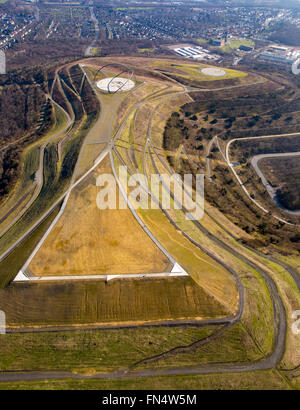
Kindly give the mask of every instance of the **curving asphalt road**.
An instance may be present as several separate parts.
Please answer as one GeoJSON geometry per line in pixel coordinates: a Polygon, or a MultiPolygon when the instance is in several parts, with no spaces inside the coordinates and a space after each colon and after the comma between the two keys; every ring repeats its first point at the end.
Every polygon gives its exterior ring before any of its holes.
{"type": "MultiPolygon", "coordinates": [[[[229,167],[236,179],[238,183],[243,190],[246,195],[254,205],[256,205],[259,209],[265,213],[269,213],[269,211],[252,198],[244,184],[242,182],[240,178],[234,168],[234,165],[231,163],[229,153],[230,146],[236,141],[251,140],[270,138],[278,138],[288,136],[295,136],[300,135],[299,131],[296,133],[284,134],[253,137],[238,138],[230,140],[227,144],[226,146],[226,150],[225,155],[226,161],[229,167]]],[[[295,225],[275,215],[272,215],[274,218],[288,225],[295,225]]]]}
{"type": "Polygon", "coordinates": [[[300,152],[290,152],[288,153],[266,154],[262,154],[254,156],[251,160],[251,164],[261,180],[273,202],[281,209],[285,212],[295,216],[300,216],[300,211],[292,211],[286,208],[278,201],[277,196],[277,189],[272,186],[268,181],[263,173],[259,167],[259,162],[264,159],[271,158],[280,158],[285,157],[289,158],[291,157],[300,156],[300,152]]]}

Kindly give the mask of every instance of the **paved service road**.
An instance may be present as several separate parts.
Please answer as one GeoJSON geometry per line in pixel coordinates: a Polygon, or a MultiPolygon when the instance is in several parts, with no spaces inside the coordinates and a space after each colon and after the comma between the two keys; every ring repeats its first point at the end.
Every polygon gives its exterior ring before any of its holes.
{"type": "Polygon", "coordinates": [[[263,154],[254,156],[251,160],[251,164],[259,177],[261,178],[261,180],[267,191],[274,203],[284,211],[292,215],[299,216],[300,216],[300,210],[298,211],[293,211],[289,210],[286,208],[278,201],[277,196],[277,188],[274,188],[268,181],[259,167],[259,162],[264,159],[273,158],[285,158],[283,157],[289,158],[297,156],[300,156],[300,152],[289,152],[291,153],[263,154]]]}
{"type": "MultiPolygon", "coordinates": [[[[234,168],[234,165],[231,163],[229,153],[230,147],[234,142],[239,141],[249,140],[277,138],[289,136],[299,136],[300,134],[299,132],[296,133],[284,134],[253,137],[238,138],[230,140],[227,144],[226,147],[225,157],[227,163],[235,177],[238,183],[252,203],[256,205],[259,209],[265,213],[269,213],[269,210],[268,210],[261,205],[254,199],[252,198],[244,184],[242,182],[240,178],[234,168]]],[[[272,215],[274,218],[288,225],[293,225],[293,224],[275,215],[272,215]]]]}

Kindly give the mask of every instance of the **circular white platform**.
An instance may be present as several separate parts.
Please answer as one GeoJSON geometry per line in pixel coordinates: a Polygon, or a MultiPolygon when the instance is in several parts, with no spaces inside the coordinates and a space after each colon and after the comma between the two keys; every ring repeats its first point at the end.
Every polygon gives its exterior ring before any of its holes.
{"type": "Polygon", "coordinates": [[[110,77],[97,81],[97,87],[101,90],[107,92],[113,92],[111,93],[118,92],[122,92],[127,91],[133,88],[135,85],[134,81],[130,80],[127,78],[117,77],[113,79],[113,77],[110,77]]]}
{"type": "Polygon", "coordinates": [[[201,71],[202,74],[215,77],[221,77],[226,75],[226,71],[222,69],[218,68],[210,67],[206,67],[208,68],[203,68],[201,71]]]}

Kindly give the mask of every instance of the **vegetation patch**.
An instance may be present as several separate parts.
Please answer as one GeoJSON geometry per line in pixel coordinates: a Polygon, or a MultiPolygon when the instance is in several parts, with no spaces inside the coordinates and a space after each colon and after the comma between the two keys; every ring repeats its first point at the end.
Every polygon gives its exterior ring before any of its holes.
{"type": "Polygon", "coordinates": [[[13,283],[5,289],[0,290],[0,309],[6,312],[7,323],[8,327],[53,326],[93,324],[122,324],[147,323],[147,321],[157,321],[183,319],[204,319],[227,316],[228,312],[222,305],[209,295],[190,278],[180,278],[117,279],[107,282],[103,280],[94,280],[82,281],[13,283]]]}
{"type": "Polygon", "coordinates": [[[215,332],[219,326],[189,327],[161,327],[106,330],[85,330],[50,332],[7,334],[5,338],[0,339],[1,354],[0,359],[0,371],[6,371],[26,369],[44,370],[42,369],[77,371],[91,370],[100,372],[125,368],[149,356],[159,354],[178,345],[188,345],[204,338],[215,332]]]}

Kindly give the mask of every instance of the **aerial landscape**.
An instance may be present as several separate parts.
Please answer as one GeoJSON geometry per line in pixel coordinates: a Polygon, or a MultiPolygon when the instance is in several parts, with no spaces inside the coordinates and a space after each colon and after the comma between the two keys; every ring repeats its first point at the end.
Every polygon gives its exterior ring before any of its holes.
{"type": "MultiPolygon", "coordinates": [[[[157,1],[145,0],[0,0],[0,390],[300,390],[300,1],[258,0],[157,1]]],[[[170,404],[168,396],[162,404],[170,404]]]]}

